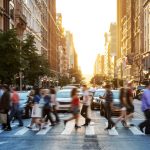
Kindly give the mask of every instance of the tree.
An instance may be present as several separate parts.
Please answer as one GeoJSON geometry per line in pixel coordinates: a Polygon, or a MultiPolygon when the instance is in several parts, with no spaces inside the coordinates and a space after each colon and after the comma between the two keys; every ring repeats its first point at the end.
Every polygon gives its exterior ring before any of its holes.
{"type": "Polygon", "coordinates": [[[97,75],[94,75],[94,78],[93,76],[90,82],[91,84],[102,85],[104,81],[105,82],[107,79],[107,77],[99,74],[95,74],[97,75]]]}
{"type": "Polygon", "coordinates": [[[37,82],[39,76],[43,76],[45,75],[49,76],[50,75],[50,71],[49,67],[50,68],[47,60],[45,56],[43,55],[38,55],[37,52],[38,51],[35,45],[35,43],[34,36],[30,34],[28,34],[26,39],[23,41],[22,46],[22,64],[21,62],[23,69],[23,71],[25,78],[26,79],[28,84],[32,84],[32,85],[36,83],[34,82],[37,82]]]}
{"type": "Polygon", "coordinates": [[[69,84],[70,84],[70,79],[66,76],[60,76],[59,79],[59,84],[61,87],[66,85],[69,84]]]}
{"type": "Polygon", "coordinates": [[[73,83],[80,83],[82,80],[83,79],[81,71],[77,69],[73,68],[72,67],[69,71],[70,76],[71,80],[73,76],[75,78],[75,82],[73,83]]]}
{"type": "Polygon", "coordinates": [[[17,35],[15,30],[9,30],[6,32],[1,32],[0,35],[0,78],[2,83],[4,83],[11,84],[14,78],[14,75],[18,73],[20,69],[21,64],[20,63],[20,43],[18,39],[17,40],[17,35]]]}

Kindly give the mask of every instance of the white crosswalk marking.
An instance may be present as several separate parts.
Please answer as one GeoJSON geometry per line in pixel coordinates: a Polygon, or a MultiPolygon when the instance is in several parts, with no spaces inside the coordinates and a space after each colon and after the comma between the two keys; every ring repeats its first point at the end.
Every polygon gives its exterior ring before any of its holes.
{"type": "Polygon", "coordinates": [[[109,135],[114,135],[115,136],[119,135],[116,129],[115,128],[111,128],[113,129],[108,130],[109,135]]]}
{"type": "Polygon", "coordinates": [[[75,121],[74,120],[72,121],[67,122],[67,123],[64,130],[61,134],[64,135],[70,135],[73,130],[75,125],[75,121]]]}
{"type": "Polygon", "coordinates": [[[15,133],[14,135],[18,136],[23,135],[29,130],[29,129],[25,127],[15,133]]]}
{"type": "Polygon", "coordinates": [[[0,133],[4,132],[2,131],[4,130],[0,130],[0,133]]]}
{"type": "Polygon", "coordinates": [[[137,128],[135,127],[130,127],[129,130],[135,135],[146,135],[137,128]]]}
{"type": "Polygon", "coordinates": [[[3,141],[5,142],[0,142],[0,146],[1,145],[9,142],[7,141],[3,141]]]}
{"type": "Polygon", "coordinates": [[[86,127],[86,131],[85,135],[95,135],[95,133],[94,126],[89,125],[89,126],[86,127]]]}
{"type": "Polygon", "coordinates": [[[52,127],[51,126],[47,126],[46,129],[42,129],[35,135],[45,135],[52,127]]]}

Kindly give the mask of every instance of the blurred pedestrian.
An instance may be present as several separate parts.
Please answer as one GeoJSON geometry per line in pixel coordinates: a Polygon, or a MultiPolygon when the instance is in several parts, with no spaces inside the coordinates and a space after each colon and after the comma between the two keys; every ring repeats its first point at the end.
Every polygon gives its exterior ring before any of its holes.
{"type": "Polygon", "coordinates": [[[27,104],[25,108],[25,117],[28,118],[29,118],[32,112],[32,109],[34,102],[33,100],[35,92],[34,90],[31,90],[28,96],[27,104]]]}
{"type": "Polygon", "coordinates": [[[0,99],[1,97],[2,96],[4,92],[1,84],[0,85],[0,99]]]}
{"type": "MultiPolygon", "coordinates": [[[[131,121],[134,116],[134,108],[133,99],[134,101],[133,94],[133,82],[129,82],[128,85],[126,93],[126,100],[127,104],[126,102],[127,106],[127,114],[126,119],[131,122],[131,121]]],[[[134,124],[129,124],[130,126],[134,126],[134,124]]]]}
{"type": "Polygon", "coordinates": [[[120,99],[121,111],[121,115],[120,116],[115,123],[116,126],[118,122],[121,121],[124,127],[128,127],[126,121],[126,108],[127,110],[126,106],[126,102],[127,104],[126,99],[126,89],[125,88],[121,88],[120,91],[120,99]]]}
{"type": "Polygon", "coordinates": [[[53,112],[54,115],[56,119],[55,122],[57,123],[61,122],[60,121],[57,111],[58,107],[58,104],[56,100],[56,92],[54,88],[52,88],[54,87],[50,88],[50,94],[51,100],[51,104],[53,112]]]}
{"type": "Polygon", "coordinates": [[[139,127],[142,132],[144,132],[143,130],[145,127],[145,133],[148,134],[150,134],[150,82],[148,83],[147,84],[147,88],[148,89],[144,90],[144,92],[142,96],[142,110],[144,113],[146,120],[139,124],[139,127]]]}
{"type": "Polygon", "coordinates": [[[48,94],[46,90],[44,92],[44,96],[43,96],[45,104],[44,103],[43,112],[43,117],[45,122],[47,122],[49,120],[51,124],[50,126],[54,126],[55,125],[51,114],[52,110],[51,103],[51,98],[49,94],[48,94]]]}
{"type": "Polygon", "coordinates": [[[107,130],[113,128],[115,125],[116,124],[112,121],[111,116],[112,112],[113,98],[113,94],[111,90],[111,85],[107,84],[105,87],[106,91],[103,97],[99,97],[105,99],[105,116],[108,121],[108,127],[104,128],[107,130]]]}
{"type": "Polygon", "coordinates": [[[89,112],[88,108],[89,110],[90,103],[90,99],[88,90],[87,85],[83,85],[83,105],[81,110],[81,114],[85,119],[85,123],[81,126],[88,126],[90,124],[91,120],[89,117],[88,110],[89,112]]]}
{"type": "Polygon", "coordinates": [[[20,109],[19,106],[20,108],[19,103],[20,99],[19,95],[16,90],[14,86],[12,89],[11,102],[11,106],[10,117],[10,121],[12,121],[13,117],[16,117],[18,119],[19,123],[19,125],[17,126],[22,127],[23,125],[23,123],[20,109]]]}
{"type": "Polygon", "coordinates": [[[71,95],[72,99],[71,106],[72,117],[68,119],[64,120],[64,122],[65,126],[67,122],[72,120],[75,119],[75,127],[76,129],[81,127],[77,124],[79,124],[79,120],[80,108],[80,101],[77,94],[77,89],[75,88],[73,89],[72,90],[71,95]]]}
{"type": "Polygon", "coordinates": [[[10,91],[8,86],[7,85],[3,85],[3,90],[4,92],[2,96],[1,95],[0,106],[0,113],[6,114],[7,116],[7,123],[3,123],[2,125],[2,129],[6,131],[10,131],[11,129],[9,117],[10,103],[10,91]]]}
{"type": "Polygon", "coordinates": [[[33,97],[34,104],[32,109],[32,113],[31,115],[32,119],[30,125],[29,124],[28,128],[32,129],[32,127],[35,123],[39,128],[39,131],[42,127],[42,115],[44,103],[44,99],[42,97],[41,93],[42,89],[38,88],[35,89],[34,99],[33,97]]]}

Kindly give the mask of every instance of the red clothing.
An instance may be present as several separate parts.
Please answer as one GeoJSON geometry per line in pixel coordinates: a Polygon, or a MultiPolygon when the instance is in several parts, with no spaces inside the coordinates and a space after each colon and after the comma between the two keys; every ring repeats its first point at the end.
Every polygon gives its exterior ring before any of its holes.
{"type": "Polygon", "coordinates": [[[14,104],[19,103],[19,95],[15,90],[12,94],[11,99],[13,104],[14,103],[16,103],[14,104]]]}
{"type": "Polygon", "coordinates": [[[72,106],[79,106],[80,102],[79,98],[78,97],[74,97],[72,100],[72,106]]]}

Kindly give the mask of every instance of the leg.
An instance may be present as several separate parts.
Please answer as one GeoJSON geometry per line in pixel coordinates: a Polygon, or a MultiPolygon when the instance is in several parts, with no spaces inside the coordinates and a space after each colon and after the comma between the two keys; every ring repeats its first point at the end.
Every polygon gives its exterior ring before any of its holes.
{"type": "Polygon", "coordinates": [[[56,122],[60,122],[60,121],[56,108],[55,104],[53,107],[53,114],[55,115],[56,121],[56,122]]]}
{"type": "Polygon", "coordinates": [[[86,117],[86,107],[87,106],[83,105],[81,110],[81,114],[85,119],[86,117]]]}

